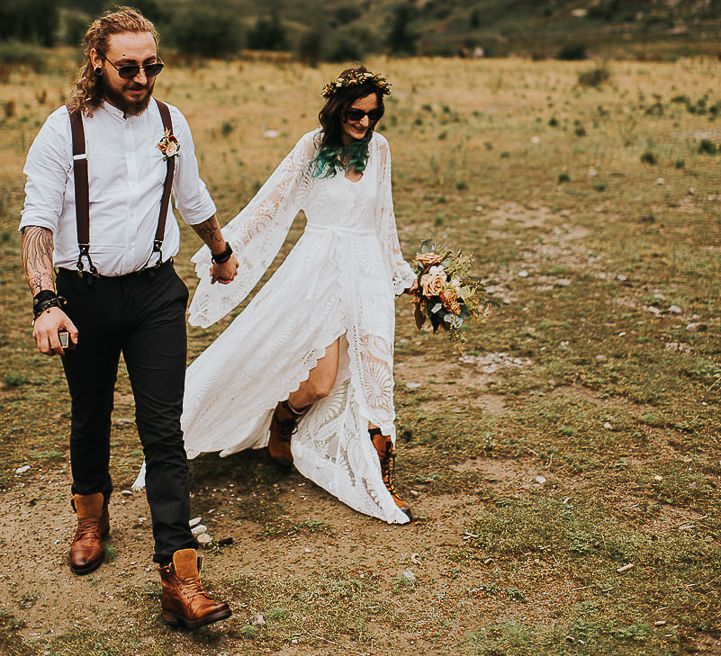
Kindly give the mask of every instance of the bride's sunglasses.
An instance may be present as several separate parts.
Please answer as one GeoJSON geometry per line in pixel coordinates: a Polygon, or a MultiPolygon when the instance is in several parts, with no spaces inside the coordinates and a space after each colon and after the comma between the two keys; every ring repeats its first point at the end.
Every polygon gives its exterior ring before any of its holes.
{"type": "Polygon", "coordinates": [[[146,77],[150,78],[155,77],[164,69],[164,63],[160,61],[155,63],[144,65],[125,65],[118,67],[101,53],[97,53],[117,71],[119,76],[124,79],[131,80],[135,78],[139,73],[142,68],[144,70],[146,77]]]}
{"type": "Polygon", "coordinates": [[[374,123],[382,117],[383,111],[377,108],[366,112],[360,109],[351,108],[346,111],[346,118],[355,122],[362,120],[366,116],[368,116],[369,120],[374,123]]]}

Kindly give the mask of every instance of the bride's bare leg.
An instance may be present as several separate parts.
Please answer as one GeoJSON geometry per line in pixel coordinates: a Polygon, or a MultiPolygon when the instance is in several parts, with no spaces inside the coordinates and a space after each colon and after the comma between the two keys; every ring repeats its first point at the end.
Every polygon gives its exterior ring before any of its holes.
{"type": "Polygon", "coordinates": [[[315,368],[310,371],[309,378],[300,385],[299,389],[292,393],[287,400],[279,403],[274,412],[271,422],[268,452],[272,462],[285,471],[290,470],[293,462],[292,453],[290,448],[292,435],[300,418],[306,413],[311,405],[328,396],[335,384],[339,366],[340,338],[327,347],[324,355],[317,363],[315,368]]]}
{"type": "Polygon", "coordinates": [[[299,389],[291,393],[288,400],[293,408],[299,410],[312,404],[328,396],[335,384],[339,366],[340,338],[328,347],[324,355],[318,362],[315,368],[310,371],[309,378],[300,385],[299,389]]]}

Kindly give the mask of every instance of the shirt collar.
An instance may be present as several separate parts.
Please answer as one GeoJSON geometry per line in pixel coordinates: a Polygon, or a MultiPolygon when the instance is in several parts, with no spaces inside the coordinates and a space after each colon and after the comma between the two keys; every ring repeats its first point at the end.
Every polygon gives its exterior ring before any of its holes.
{"type": "MultiPolygon", "coordinates": [[[[124,112],[110,103],[103,100],[101,107],[109,114],[115,119],[124,122],[143,117],[148,110],[150,103],[144,112],[137,116],[125,116],[124,112]]],[[[151,98],[151,104],[154,104],[155,100],[154,98],[151,98]]]]}

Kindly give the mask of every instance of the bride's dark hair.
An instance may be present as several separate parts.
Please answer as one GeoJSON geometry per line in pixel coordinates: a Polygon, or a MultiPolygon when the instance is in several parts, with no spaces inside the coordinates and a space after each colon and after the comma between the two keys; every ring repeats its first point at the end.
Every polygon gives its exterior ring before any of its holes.
{"type": "Polygon", "coordinates": [[[368,157],[368,146],[375,126],[385,111],[383,99],[384,91],[372,77],[358,84],[343,85],[346,81],[355,79],[369,73],[368,68],[361,66],[349,68],[341,72],[337,79],[340,83],[328,98],[318,117],[322,128],[318,145],[318,151],[313,161],[314,174],[319,177],[328,177],[335,176],[338,170],[351,169],[362,173],[365,169],[368,157]],[[363,139],[354,141],[346,146],[342,140],[343,130],[342,126],[348,110],[356,100],[372,94],[376,95],[380,117],[371,123],[367,132],[363,139]]]}

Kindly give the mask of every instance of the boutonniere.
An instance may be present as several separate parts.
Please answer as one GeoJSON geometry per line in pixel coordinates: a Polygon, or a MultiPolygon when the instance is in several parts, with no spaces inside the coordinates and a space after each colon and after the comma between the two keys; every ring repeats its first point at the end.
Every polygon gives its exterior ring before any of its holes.
{"type": "Polygon", "coordinates": [[[170,129],[164,131],[164,135],[158,143],[157,147],[163,155],[163,160],[168,160],[178,155],[180,149],[180,145],[176,137],[172,133],[170,129]]]}

